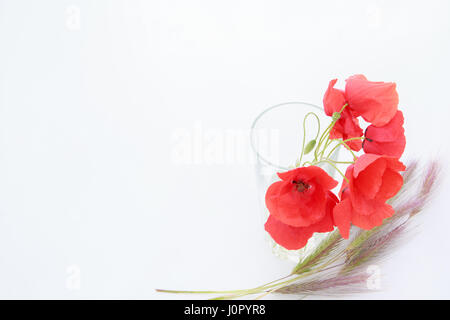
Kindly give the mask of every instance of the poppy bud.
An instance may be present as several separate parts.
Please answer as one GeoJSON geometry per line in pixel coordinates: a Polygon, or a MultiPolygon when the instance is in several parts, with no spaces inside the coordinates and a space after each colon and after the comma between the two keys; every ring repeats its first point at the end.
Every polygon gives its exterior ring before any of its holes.
{"type": "Polygon", "coordinates": [[[304,150],[304,153],[305,155],[312,151],[316,144],[316,140],[311,140],[306,146],[304,150]]]}

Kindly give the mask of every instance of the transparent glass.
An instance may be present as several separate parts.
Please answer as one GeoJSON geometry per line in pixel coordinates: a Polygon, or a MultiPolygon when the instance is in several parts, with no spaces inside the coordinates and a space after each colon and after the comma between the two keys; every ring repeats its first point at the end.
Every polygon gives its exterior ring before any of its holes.
{"type": "MultiPolygon", "coordinates": [[[[301,153],[303,137],[303,120],[308,113],[313,112],[318,116],[319,122],[312,116],[307,118],[305,130],[305,145],[311,140],[315,138],[320,125],[320,135],[331,122],[331,117],[326,116],[323,109],[313,104],[301,102],[288,102],[273,106],[265,110],[257,116],[252,125],[250,137],[253,150],[256,157],[255,165],[258,190],[258,198],[261,214],[261,223],[264,224],[270,214],[265,205],[265,194],[268,187],[274,182],[279,180],[277,173],[289,170],[295,167],[301,153]]],[[[299,250],[288,250],[276,244],[267,232],[267,238],[274,254],[279,257],[288,259],[297,262],[309,254],[328,233],[316,233],[311,237],[306,246],[299,250]]],[[[319,164],[325,171],[336,179],[337,171],[328,164],[319,164]]],[[[339,148],[329,157],[338,162],[339,148]]],[[[312,160],[312,152],[302,158],[302,162],[312,160]]]]}

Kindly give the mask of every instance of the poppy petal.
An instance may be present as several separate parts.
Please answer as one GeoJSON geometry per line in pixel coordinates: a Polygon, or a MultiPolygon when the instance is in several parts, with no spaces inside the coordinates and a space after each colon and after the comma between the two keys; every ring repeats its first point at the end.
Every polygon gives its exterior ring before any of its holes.
{"type": "Polygon", "coordinates": [[[385,201],[391,198],[397,194],[401,188],[403,184],[403,178],[401,174],[396,171],[390,170],[392,169],[387,169],[384,173],[382,179],[382,184],[376,197],[378,200],[385,201]]]}
{"type": "Polygon", "coordinates": [[[274,241],[285,248],[289,250],[294,250],[299,249],[305,246],[309,238],[312,236],[313,232],[311,228],[299,227],[293,227],[285,224],[280,221],[271,215],[270,215],[265,225],[265,230],[270,234],[274,241]]]}
{"type": "Polygon", "coordinates": [[[348,239],[351,222],[352,212],[352,208],[351,203],[349,199],[345,199],[341,201],[334,207],[333,214],[333,219],[335,224],[339,229],[340,234],[343,238],[348,239]]]}
{"type": "Polygon", "coordinates": [[[384,219],[391,217],[395,212],[393,208],[389,205],[385,203],[379,205],[376,210],[370,215],[365,215],[359,214],[355,211],[353,212],[352,221],[353,224],[365,230],[369,230],[373,228],[382,224],[384,219]]]}
{"type": "Polygon", "coordinates": [[[355,182],[355,186],[361,194],[363,194],[365,198],[372,199],[375,197],[381,186],[383,181],[383,175],[386,169],[386,162],[382,159],[378,158],[368,165],[364,170],[359,173],[358,178],[355,182]]]}
{"type": "Polygon", "coordinates": [[[392,120],[384,126],[378,127],[372,125],[367,128],[365,134],[365,138],[363,146],[364,152],[368,153],[391,156],[399,158],[403,153],[405,148],[406,142],[403,125],[404,120],[402,112],[399,110],[392,120]]]}
{"type": "Polygon", "coordinates": [[[403,123],[404,125],[404,120],[403,113],[399,110],[389,123],[384,126],[379,127],[371,125],[366,129],[365,135],[368,139],[377,141],[382,142],[390,142],[394,141],[404,134],[403,123]]]}
{"type": "Polygon", "coordinates": [[[341,90],[335,89],[334,87],[335,83],[336,85],[337,79],[334,79],[330,81],[328,88],[324,96],[323,101],[324,108],[325,112],[328,116],[333,116],[331,115],[335,112],[339,112],[346,102],[344,94],[341,90]]]}
{"type": "Polygon", "coordinates": [[[360,75],[350,77],[346,81],[345,96],[350,108],[358,115],[362,116],[367,121],[376,126],[382,126],[388,123],[396,114],[399,101],[395,83],[375,82],[368,81],[364,76],[360,75]]]}

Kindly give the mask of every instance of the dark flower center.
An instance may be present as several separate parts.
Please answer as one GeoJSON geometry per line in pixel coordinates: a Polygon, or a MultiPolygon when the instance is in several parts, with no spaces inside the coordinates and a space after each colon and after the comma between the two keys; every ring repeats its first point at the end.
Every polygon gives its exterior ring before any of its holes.
{"type": "Polygon", "coordinates": [[[310,185],[308,184],[303,181],[299,180],[300,181],[293,180],[292,182],[295,186],[296,190],[300,192],[304,192],[306,190],[310,188],[310,185]]]}

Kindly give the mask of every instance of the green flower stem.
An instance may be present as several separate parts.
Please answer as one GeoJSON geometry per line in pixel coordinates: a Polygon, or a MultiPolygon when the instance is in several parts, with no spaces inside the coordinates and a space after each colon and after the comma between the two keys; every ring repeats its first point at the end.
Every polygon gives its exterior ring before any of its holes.
{"type": "Polygon", "coordinates": [[[281,288],[296,281],[311,275],[315,273],[320,273],[318,272],[324,271],[337,266],[332,266],[328,268],[327,267],[329,266],[340,259],[344,253],[344,251],[336,255],[336,257],[327,262],[323,264],[316,270],[312,270],[308,272],[303,273],[292,279],[278,284],[280,286],[276,287],[276,286],[265,294],[256,298],[261,298],[267,294],[268,294],[272,293],[281,288]]]}
{"type": "Polygon", "coordinates": [[[319,152],[320,159],[323,159],[323,156],[326,150],[335,140],[330,139],[329,138],[327,142],[326,142],[324,147],[321,152],[319,152]]]}
{"type": "Polygon", "coordinates": [[[319,267],[315,270],[308,271],[299,275],[292,273],[285,277],[275,281],[273,281],[265,285],[257,287],[252,289],[244,290],[238,290],[234,291],[235,295],[232,295],[217,297],[212,300],[234,299],[243,296],[260,293],[270,290],[270,292],[274,292],[282,287],[314,274],[320,272],[325,268],[339,259],[342,255],[342,252],[333,259],[325,263],[319,267]],[[296,276],[293,278],[288,280],[282,281],[281,280],[285,279],[292,276],[296,276]]]}
{"type": "Polygon", "coordinates": [[[312,275],[329,269],[336,266],[331,266],[330,268],[326,268],[336,261],[341,258],[341,257],[344,252],[341,252],[335,257],[329,261],[323,264],[316,269],[305,272],[299,275],[293,273],[289,275],[261,286],[256,287],[251,289],[237,290],[223,291],[194,291],[172,290],[167,290],[157,289],[158,292],[171,293],[201,294],[226,294],[223,296],[216,297],[211,300],[237,299],[237,298],[249,295],[261,293],[271,293],[285,286],[312,275]],[[286,279],[294,276],[295,277],[288,280],[284,279],[286,279]]]}
{"type": "Polygon", "coordinates": [[[175,290],[159,289],[155,289],[155,291],[163,293],[167,293],[184,294],[230,294],[240,292],[244,292],[247,290],[240,290],[220,291],[204,291],[198,290],[200,291],[182,290],[175,290]]]}
{"type": "Polygon", "coordinates": [[[346,143],[347,142],[342,141],[341,144],[342,145],[352,154],[354,160],[358,159],[357,158],[357,157],[353,151],[351,149],[346,143]]]}
{"type": "MultiPolygon", "coordinates": [[[[279,282],[284,278],[272,282],[272,285],[268,285],[257,287],[253,289],[243,290],[236,290],[240,293],[235,294],[222,296],[211,299],[216,300],[235,299],[244,296],[254,294],[263,293],[255,299],[259,299],[284,287],[290,284],[314,274],[331,269],[342,265],[330,266],[330,265],[341,259],[343,255],[346,251],[341,251],[343,252],[338,253],[334,258],[326,262],[316,269],[302,273],[303,274],[298,275],[291,279],[285,281],[279,282]]],[[[292,273],[284,279],[297,274],[292,273]]]]}
{"type": "Polygon", "coordinates": [[[333,153],[339,146],[343,145],[347,147],[348,150],[349,148],[354,158],[356,158],[356,157],[349,147],[348,148],[347,142],[357,140],[364,140],[364,137],[355,137],[340,141],[339,141],[337,145],[329,152],[326,158],[329,158],[333,153]]]}
{"type": "Polygon", "coordinates": [[[325,130],[321,136],[315,150],[314,155],[315,156],[314,159],[316,161],[318,160],[318,156],[320,148],[321,148],[322,144],[329,135],[329,133],[336,122],[334,119],[330,124],[325,130]]]}
{"type": "Polygon", "coordinates": [[[332,162],[336,164],[354,164],[354,161],[336,161],[329,159],[327,159],[327,160],[332,162]]]}
{"type": "Polygon", "coordinates": [[[345,179],[348,184],[349,182],[349,181],[347,177],[346,177],[344,173],[341,172],[333,162],[333,161],[326,159],[324,159],[319,161],[316,163],[324,162],[328,163],[330,165],[345,179]]]}
{"type": "Polygon", "coordinates": [[[315,150],[314,156],[315,154],[315,159],[313,160],[317,161],[318,159],[319,152],[323,142],[328,138],[329,141],[329,134],[337,121],[340,119],[340,115],[347,106],[348,106],[347,102],[341,109],[338,113],[339,115],[338,117],[335,117],[333,113],[333,119],[329,126],[327,127],[321,136],[319,140],[319,142],[315,150]]]}
{"type": "Polygon", "coordinates": [[[292,276],[292,274],[289,275],[281,278],[267,283],[263,285],[253,288],[249,289],[231,290],[224,290],[206,291],[178,290],[177,290],[156,289],[157,292],[168,293],[190,294],[240,294],[255,290],[263,288],[267,286],[283,280],[288,278],[292,276]]]}
{"type": "MultiPolygon", "coordinates": [[[[303,166],[306,164],[308,164],[312,166],[321,163],[327,163],[333,167],[346,181],[348,183],[349,181],[345,175],[342,171],[338,169],[336,165],[333,163],[340,163],[340,162],[336,162],[329,159],[322,159],[322,160],[310,162],[308,161],[303,163],[302,167],[303,166]]],[[[346,162],[341,162],[343,163],[345,163],[346,162]]],[[[352,161],[351,163],[353,163],[352,161]]]]}
{"type": "MultiPolygon", "coordinates": [[[[299,280],[300,279],[310,275],[320,270],[315,271],[315,270],[310,272],[302,274],[297,276],[292,279],[284,281],[267,286],[263,286],[252,289],[247,290],[246,294],[243,292],[236,295],[223,296],[214,298],[213,300],[235,299],[236,298],[252,294],[256,294],[266,292],[267,290],[274,291],[276,291],[271,289],[278,289],[283,286],[287,285],[299,280]]],[[[290,275],[291,276],[295,274],[290,275]]]]}
{"type": "Polygon", "coordinates": [[[306,121],[308,117],[309,116],[311,115],[315,117],[317,121],[318,127],[318,128],[315,140],[317,140],[318,137],[320,132],[320,120],[317,115],[313,112],[310,112],[306,114],[303,120],[303,133],[302,148],[300,157],[297,163],[301,163],[304,154],[305,148],[306,129],[306,121]]]}

